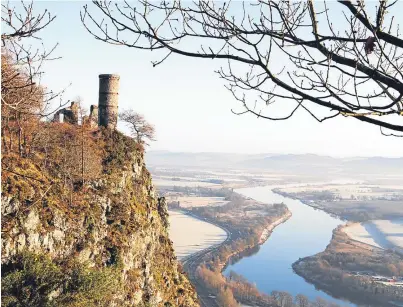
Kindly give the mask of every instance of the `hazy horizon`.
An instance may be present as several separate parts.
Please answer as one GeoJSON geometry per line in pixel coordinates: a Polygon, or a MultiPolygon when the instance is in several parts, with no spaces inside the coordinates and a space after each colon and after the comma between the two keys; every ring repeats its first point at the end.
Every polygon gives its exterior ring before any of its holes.
{"type": "Polygon", "coordinates": [[[385,158],[403,158],[403,156],[397,156],[375,155],[341,155],[323,154],[319,154],[312,152],[297,153],[289,152],[259,152],[255,153],[241,152],[237,152],[215,151],[181,151],[165,149],[151,149],[146,151],[146,153],[152,152],[150,153],[165,152],[174,153],[197,154],[221,154],[244,155],[248,155],[252,156],[257,155],[313,155],[325,157],[340,158],[374,158],[378,157],[385,158]]]}
{"type": "MultiPolygon", "coordinates": [[[[42,83],[54,91],[62,90],[72,83],[65,93],[65,100],[81,96],[86,107],[98,103],[98,75],[104,73],[116,73],[120,75],[119,110],[131,108],[144,115],[147,120],[156,126],[156,142],[152,143],[148,150],[163,150],[188,152],[269,153],[303,154],[308,153],[341,157],[348,156],[370,156],[403,157],[402,138],[388,137],[381,135],[379,127],[362,123],[355,119],[340,117],[321,123],[316,122],[308,113],[299,111],[289,120],[277,122],[260,119],[247,115],[237,116],[231,113],[231,109],[240,110],[237,103],[214,71],[226,63],[213,60],[200,60],[173,55],[165,64],[152,68],[151,60],[160,59],[161,53],[135,50],[126,47],[109,45],[94,38],[86,31],[80,20],[80,10],[86,2],[61,2],[36,2],[34,7],[38,12],[47,9],[57,17],[43,32],[44,44],[49,47],[59,42],[55,55],[63,57],[59,60],[47,62],[43,69],[45,72],[42,83]]],[[[122,124],[118,124],[120,130],[127,132],[122,124]]]]}

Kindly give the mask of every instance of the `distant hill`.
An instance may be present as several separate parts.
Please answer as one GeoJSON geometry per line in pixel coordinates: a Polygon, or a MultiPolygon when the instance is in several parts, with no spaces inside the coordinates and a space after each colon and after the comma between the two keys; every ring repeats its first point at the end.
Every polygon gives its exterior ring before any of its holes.
{"type": "Polygon", "coordinates": [[[254,154],[216,153],[202,152],[198,153],[159,151],[151,151],[146,153],[149,166],[170,167],[190,167],[212,169],[233,169],[258,170],[302,174],[337,174],[341,175],[368,174],[403,174],[403,157],[397,158],[375,157],[359,157],[339,158],[310,154],[254,154]]]}
{"type": "MultiPolygon", "coordinates": [[[[222,153],[214,153],[204,152],[198,153],[180,152],[158,151],[151,151],[146,153],[149,166],[181,167],[195,167],[220,168],[234,168],[238,163],[241,167],[244,162],[254,156],[244,154],[222,153]]],[[[262,159],[266,156],[264,155],[256,155],[262,159]]]]}

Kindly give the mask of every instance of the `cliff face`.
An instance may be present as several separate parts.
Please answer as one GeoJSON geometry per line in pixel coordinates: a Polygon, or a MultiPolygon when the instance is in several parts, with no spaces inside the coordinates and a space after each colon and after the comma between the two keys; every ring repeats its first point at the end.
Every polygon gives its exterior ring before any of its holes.
{"type": "MultiPolygon", "coordinates": [[[[164,199],[158,199],[155,194],[150,174],[146,169],[142,150],[134,150],[120,167],[112,167],[100,178],[86,184],[84,188],[69,192],[57,178],[47,176],[41,172],[37,165],[25,160],[14,161],[13,171],[2,176],[2,264],[3,276],[2,283],[5,288],[6,301],[12,302],[18,300],[24,290],[12,282],[22,274],[28,276],[29,265],[38,260],[56,264],[55,270],[65,277],[41,295],[41,300],[55,306],[59,297],[62,306],[81,306],[81,301],[87,306],[198,306],[194,289],[186,277],[180,271],[168,233],[167,207],[164,199]],[[66,283],[66,279],[82,281],[75,275],[73,268],[78,266],[82,268],[80,272],[88,275],[107,270],[112,273],[90,281],[78,290],[66,283]],[[110,292],[107,296],[100,293],[98,297],[87,294],[103,287],[110,292]],[[100,280],[106,277],[113,279],[106,287],[100,280]],[[73,299],[65,296],[72,293],[76,293],[73,299]],[[27,257],[35,258],[35,261],[26,261],[27,257]],[[76,297],[86,297],[81,300],[76,297]]],[[[30,298],[35,291],[41,291],[29,284],[30,298]]],[[[31,304],[37,304],[38,300],[31,300],[31,304]]],[[[40,272],[45,271],[41,265],[40,272]]]]}

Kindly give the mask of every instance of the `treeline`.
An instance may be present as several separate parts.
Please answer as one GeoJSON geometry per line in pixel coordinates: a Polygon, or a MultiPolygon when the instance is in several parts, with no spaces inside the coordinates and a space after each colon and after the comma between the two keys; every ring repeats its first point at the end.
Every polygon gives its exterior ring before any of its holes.
{"type": "Polygon", "coordinates": [[[178,186],[173,186],[172,191],[187,194],[185,195],[195,194],[202,197],[225,197],[223,198],[229,197],[232,193],[232,189],[228,188],[225,188],[215,189],[204,187],[198,187],[178,186]]]}
{"type": "Polygon", "coordinates": [[[217,301],[221,306],[230,307],[240,306],[238,302],[255,306],[268,307],[341,307],[337,303],[329,302],[319,297],[314,301],[310,301],[305,295],[299,294],[294,297],[289,293],[285,291],[272,291],[271,294],[260,293],[256,286],[247,281],[244,277],[232,271],[229,273],[228,277],[224,277],[221,272],[208,269],[204,264],[197,269],[197,275],[204,284],[208,288],[217,295],[217,301]]]}
{"type": "Polygon", "coordinates": [[[337,194],[329,190],[321,191],[305,191],[294,193],[285,192],[280,189],[273,189],[273,192],[292,199],[297,199],[306,204],[325,211],[331,215],[346,220],[363,222],[375,219],[389,219],[401,216],[401,212],[397,211],[393,213],[383,212],[381,209],[377,210],[368,210],[362,205],[369,201],[373,202],[374,205],[378,203],[379,209],[382,205],[382,201],[395,202],[397,208],[400,204],[399,201],[403,200],[403,195],[398,194],[390,196],[375,197],[370,199],[366,196],[357,196],[351,195],[350,199],[343,199],[337,194]]]}
{"type": "Polygon", "coordinates": [[[333,236],[330,244],[324,252],[318,255],[320,259],[320,268],[330,267],[339,269],[346,272],[361,271],[371,272],[373,275],[396,276],[403,276],[403,258],[398,254],[388,250],[382,250],[375,248],[364,249],[356,246],[354,242],[342,230],[340,226],[333,231],[333,236]]]}
{"type": "Polygon", "coordinates": [[[314,191],[308,191],[294,192],[296,193],[290,192],[285,192],[278,188],[276,188],[272,191],[280,195],[293,199],[298,199],[305,202],[308,201],[321,201],[326,202],[326,201],[330,202],[338,200],[342,200],[341,199],[337,194],[332,191],[328,190],[314,191]]]}
{"type": "Polygon", "coordinates": [[[391,251],[383,251],[376,249],[364,249],[356,246],[339,227],[334,232],[331,242],[325,251],[314,256],[305,258],[297,262],[293,265],[293,269],[300,275],[319,286],[330,291],[335,294],[363,303],[371,303],[375,305],[390,306],[394,306],[388,301],[403,301],[403,288],[391,285],[383,284],[373,279],[371,275],[398,276],[403,274],[403,260],[401,256],[391,251]],[[359,276],[355,272],[362,272],[359,276]]]}
{"type": "MultiPolygon", "coordinates": [[[[247,245],[251,246],[257,243],[264,229],[273,222],[288,212],[287,207],[283,204],[276,204],[270,205],[260,204],[253,200],[249,200],[239,194],[231,191],[225,198],[229,202],[225,205],[215,206],[193,207],[191,210],[195,215],[214,220],[218,224],[224,227],[236,230],[244,240],[248,241],[247,245]],[[249,216],[248,213],[253,213],[254,211],[259,213],[249,216]]],[[[233,242],[234,246],[240,243],[233,242]]]]}
{"type": "Polygon", "coordinates": [[[320,265],[324,267],[331,267],[350,272],[356,271],[367,272],[371,272],[375,275],[380,275],[392,277],[393,276],[403,276],[403,262],[399,255],[392,252],[387,255],[389,251],[385,251],[385,254],[381,253],[378,255],[373,255],[369,257],[363,253],[364,254],[351,254],[344,252],[328,253],[322,254],[320,265]]]}
{"type": "Polygon", "coordinates": [[[230,257],[232,257],[240,253],[253,248],[259,243],[260,235],[258,231],[247,234],[245,237],[239,237],[227,243],[222,245],[211,257],[205,260],[206,265],[211,268],[215,269],[219,269],[223,267],[226,262],[230,261],[230,257]]]}
{"type": "Polygon", "coordinates": [[[275,221],[284,216],[288,213],[288,208],[283,204],[274,204],[270,206],[258,203],[254,200],[246,199],[244,196],[224,188],[222,192],[227,194],[226,199],[229,203],[219,206],[193,207],[192,211],[195,215],[213,220],[216,223],[232,232],[231,240],[222,245],[211,255],[204,260],[207,266],[214,269],[222,268],[223,264],[227,263],[233,256],[252,249],[258,245],[262,234],[265,229],[275,221]],[[245,212],[255,210],[259,211],[259,215],[248,216],[245,212]],[[242,215],[242,219],[238,218],[242,215]]]}
{"type": "Polygon", "coordinates": [[[371,277],[367,276],[354,276],[340,269],[336,268],[325,267],[320,264],[309,263],[304,265],[293,265],[293,269],[300,275],[316,286],[330,292],[334,295],[337,295],[348,299],[351,301],[359,303],[369,304],[369,306],[396,306],[389,301],[403,301],[403,294],[400,287],[387,285],[373,281],[371,277]]]}

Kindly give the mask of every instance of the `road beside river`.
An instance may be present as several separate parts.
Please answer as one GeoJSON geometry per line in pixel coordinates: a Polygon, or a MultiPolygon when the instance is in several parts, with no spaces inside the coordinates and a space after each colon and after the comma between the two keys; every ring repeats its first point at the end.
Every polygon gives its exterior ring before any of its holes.
{"type": "Polygon", "coordinates": [[[215,224],[214,221],[200,219],[185,211],[175,210],[170,210],[170,237],[173,242],[175,251],[178,258],[181,262],[184,270],[187,274],[191,282],[195,287],[200,301],[201,307],[219,307],[216,301],[215,296],[211,295],[209,290],[197,279],[195,274],[197,268],[203,261],[203,257],[216,249],[233,238],[233,234],[228,230],[215,224]]]}

